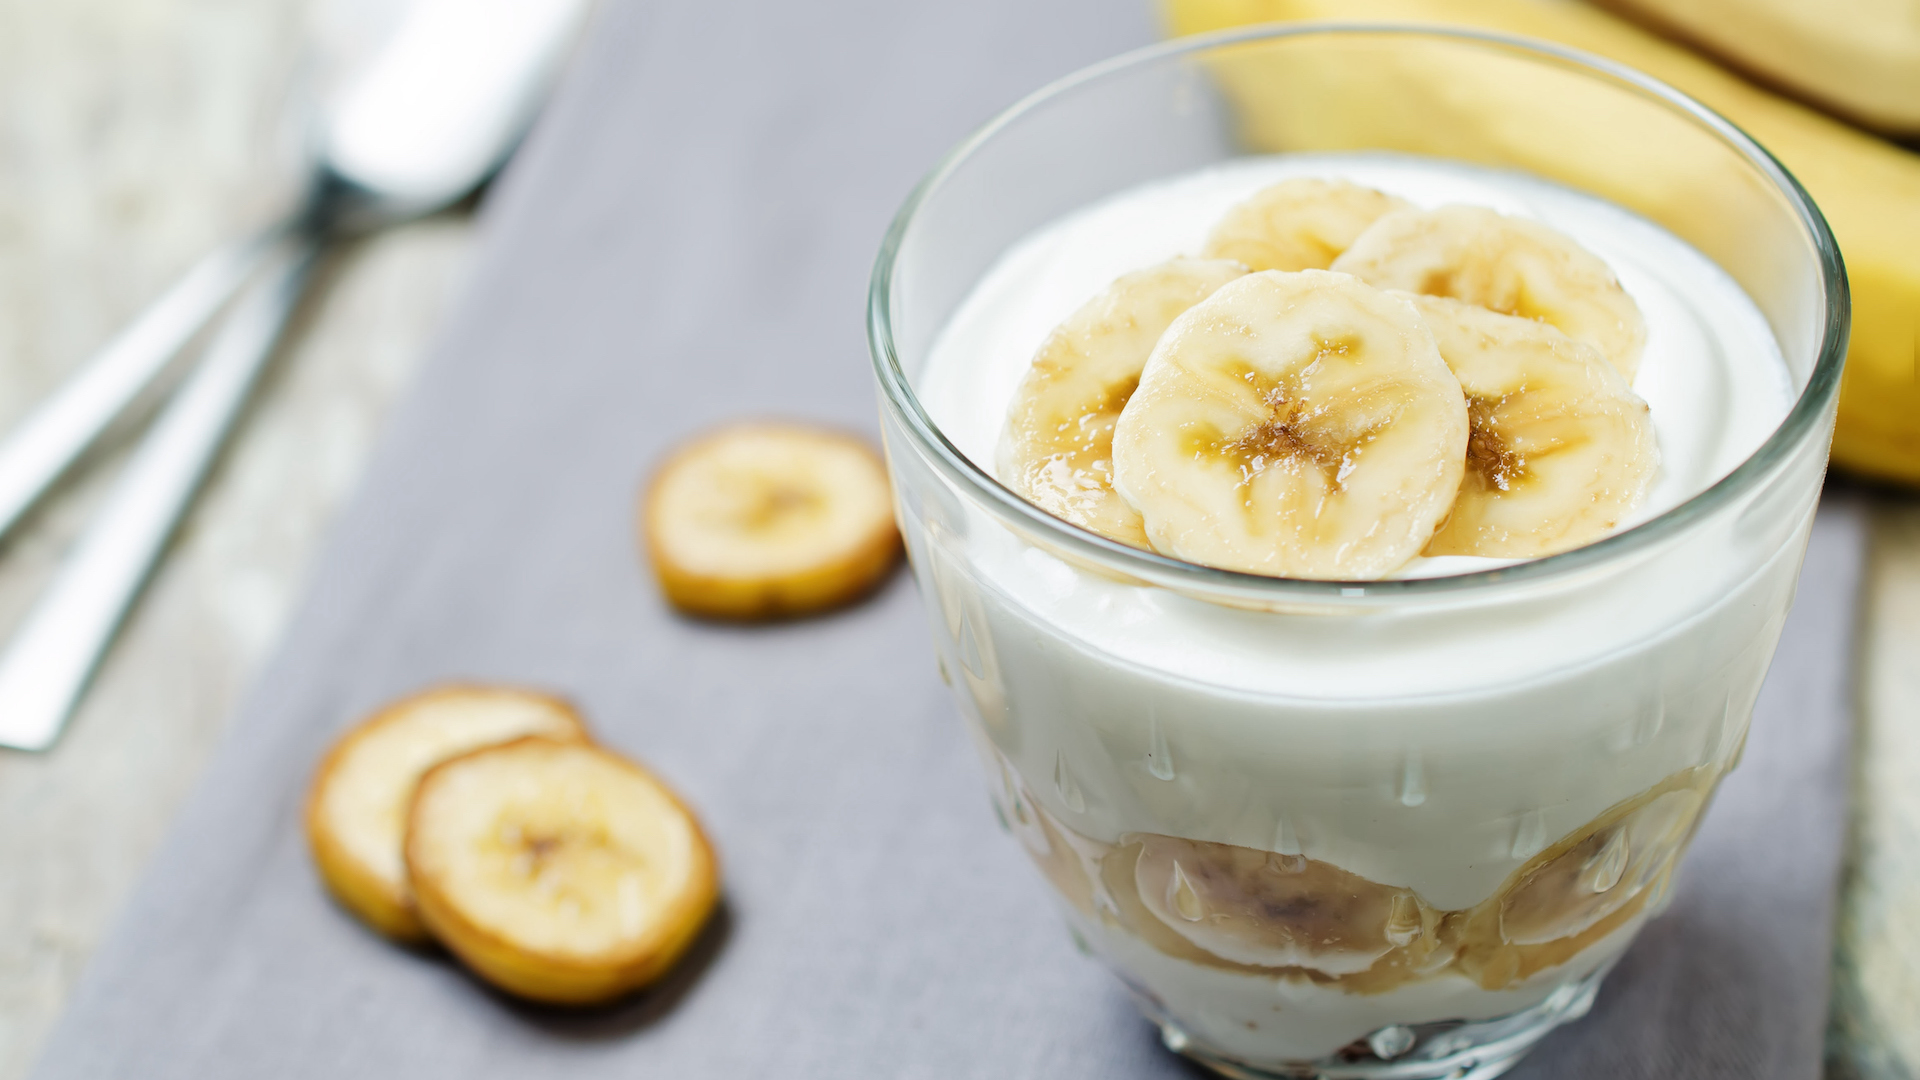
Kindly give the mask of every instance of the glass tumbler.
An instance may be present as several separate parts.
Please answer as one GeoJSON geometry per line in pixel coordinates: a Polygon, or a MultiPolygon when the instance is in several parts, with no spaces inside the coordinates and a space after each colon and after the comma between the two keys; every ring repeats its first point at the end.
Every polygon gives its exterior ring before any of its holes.
{"type": "MultiPolygon", "coordinates": [[[[1746,135],[1674,90],[1611,63],[1548,46],[1466,32],[1390,27],[1287,26],[1190,39],[1129,54],[1064,79],[1018,103],[952,152],[912,194],[888,233],[873,276],[868,324],[898,517],[931,619],[938,663],[980,747],[997,811],[1040,868],[1077,936],[1120,976],[1169,1046],[1233,1077],[1487,1077],[1506,1070],[1553,1026],[1584,1014],[1603,975],[1668,897],[1674,869],[1717,782],[1738,760],[1756,696],[1789,607],[1823,477],[1849,317],[1844,271],[1825,222],[1795,181],[1746,135]],[[972,287],[1008,248],[1046,223],[1125,189],[1250,155],[1383,151],[1525,173],[1626,208],[1684,240],[1730,275],[1761,312],[1785,361],[1794,401],[1780,427],[1718,482],[1652,519],[1578,550],[1487,571],[1427,579],[1338,582],[1268,578],[1196,566],[1116,543],[1044,514],[955,447],[915,394],[930,349],[972,287]],[[1284,654],[1316,673],[1300,686],[1252,685],[1245,658],[1284,654]]],[[[1778,378],[1778,358],[1733,356],[1733,378],[1778,378]]]]}

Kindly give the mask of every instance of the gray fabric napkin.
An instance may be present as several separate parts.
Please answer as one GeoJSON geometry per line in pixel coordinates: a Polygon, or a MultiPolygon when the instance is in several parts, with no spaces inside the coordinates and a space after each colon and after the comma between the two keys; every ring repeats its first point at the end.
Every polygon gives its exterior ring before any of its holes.
{"type": "MultiPolygon", "coordinates": [[[[916,177],[973,125],[1047,79],[1152,38],[1144,4],[1073,0],[905,4],[887,0],[730,4],[633,1],[605,8],[558,101],[486,208],[487,242],[468,294],[316,572],[304,607],[58,1029],[36,1075],[55,1078],[651,1076],[1132,1077],[1193,1075],[1134,1013],[1112,977],[1073,949],[1018,847],[995,827],[976,763],[937,676],[919,599],[904,577],[863,608],[805,624],[742,630],[687,623],[666,612],[635,557],[632,501],[664,447],[706,424],[745,413],[798,414],[871,430],[874,403],[861,323],[865,277],[885,223],[916,177]],[[297,821],[301,794],[317,755],[339,726],[393,695],[448,677],[548,686],[577,697],[607,741],[661,769],[702,811],[725,859],[726,914],[668,986],[616,1009],[580,1015],[521,1006],[484,990],[443,957],[392,948],[330,906],[310,868],[297,821]]],[[[1857,512],[1829,507],[1742,765],[1709,815],[1673,911],[1647,931],[1585,1022],[1554,1036],[1517,1075],[1536,1077],[1812,1077],[1816,1071],[1845,775],[1845,658],[1862,540],[1857,512]]]]}

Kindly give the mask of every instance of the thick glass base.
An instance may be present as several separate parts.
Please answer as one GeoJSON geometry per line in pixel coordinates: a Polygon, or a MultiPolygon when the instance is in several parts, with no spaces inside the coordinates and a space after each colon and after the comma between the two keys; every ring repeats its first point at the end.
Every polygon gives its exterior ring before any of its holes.
{"type": "Polygon", "coordinates": [[[1505,1073],[1555,1027],[1584,1016],[1590,1009],[1606,967],[1562,987],[1535,1007],[1495,1019],[1387,1026],[1329,1057],[1316,1061],[1252,1063],[1214,1052],[1193,1038],[1150,999],[1135,995],[1142,1012],[1159,1027],[1164,1045],[1222,1075],[1239,1080],[1487,1080],[1505,1073]]]}

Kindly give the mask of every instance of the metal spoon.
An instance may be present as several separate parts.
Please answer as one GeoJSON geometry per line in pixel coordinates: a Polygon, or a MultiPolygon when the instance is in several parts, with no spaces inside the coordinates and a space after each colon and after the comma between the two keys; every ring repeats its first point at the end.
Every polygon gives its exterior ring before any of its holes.
{"type": "Polygon", "coordinates": [[[465,196],[499,167],[541,102],[588,8],[589,0],[416,0],[387,46],[323,116],[310,192],[297,213],[253,239],[210,256],[37,411],[0,449],[0,532],[4,532],[140,393],[263,261],[273,270],[238,306],[200,364],[166,407],[103,506],[0,658],[0,746],[39,751],[52,744],[230,430],[302,293],[319,251],[343,237],[434,211],[465,196]]]}

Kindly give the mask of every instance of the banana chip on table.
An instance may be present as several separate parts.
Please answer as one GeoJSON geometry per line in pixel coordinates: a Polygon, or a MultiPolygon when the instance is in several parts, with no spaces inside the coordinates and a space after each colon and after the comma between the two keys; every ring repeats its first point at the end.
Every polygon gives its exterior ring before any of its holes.
{"type": "Polygon", "coordinates": [[[558,740],[587,741],[585,726],[569,704],[549,695],[508,688],[452,685],[409,696],[378,711],[340,739],[322,761],[311,787],[305,813],[305,826],[315,863],[330,892],[349,910],[388,938],[411,943],[424,941],[428,934],[419,921],[402,859],[403,836],[409,804],[421,775],[438,763],[481,747],[535,734],[558,740]]]}
{"type": "Polygon", "coordinates": [[[1534,559],[1579,547],[1608,535],[1641,502],[1657,471],[1659,454],[1647,406],[1597,350],[1537,321],[1508,316],[1448,298],[1412,296],[1467,398],[1470,430],[1464,479],[1448,519],[1426,547],[1425,554],[1534,559]]]}
{"type": "Polygon", "coordinates": [[[884,464],[865,443],[844,434],[795,424],[749,423],[727,427],[698,438],[675,452],[659,470],[645,495],[642,514],[645,545],[663,593],[674,607],[709,618],[752,620],[811,614],[850,602],[873,590],[894,566],[901,548],[884,464]]]}
{"type": "Polygon", "coordinates": [[[1231,208],[1210,233],[1203,252],[1209,258],[1237,260],[1252,271],[1326,269],[1373,223],[1388,213],[1411,208],[1410,203],[1391,195],[1346,181],[1296,177],[1270,186],[1231,208]]]}
{"type": "Polygon", "coordinates": [[[623,995],[655,981],[689,948],[713,911],[719,894],[718,863],[696,819],[671,791],[639,765],[592,745],[533,736],[457,757],[432,769],[420,782],[407,828],[406,860],[423,922],[439,941],[488,982],[521,997],[556,1004],[595,1004],[623,995]]]}
{"type": "Polygon", "coordinates": [[[1043,344],[1014,395],[999,452],[998,475],[1014,490],[1039,507],[1071,523],[1134,547],[1149,547],[1140,515],[1113,490],[1112,444],[1114,425],[1137,385],[1149,355],[1174,319],[1228,282],[1247,273],[1246,266],[1230,260],[1179,258],[1123,276],[1061,323],[1043,344]]]}
{"type": "Polygon", "coordinates": [[[1353,580],[1385,576],[1422,551],[1451,507],[1463,476],[1468,434],[1466,401],[1419,312],[1406,297],[1387,294],[1346,275],[1310,269],[1294,273],[1266,271],[1236,279],[1174,321],[1160,341],[1114,431],[1115,486],[1140,514],[1156,551],[1206,565],[1282,577],[1353,580]]]}
{"type": "Polygon", "coordinates": [[[1565,235],[1538,223],[1475,206],[1453,205],[1427,211],[1400,211],[1378,219],[1331,267],[1379,287],[1457,299],[1505,314],[1544,321],[1571,337],[1597,346],[1630,382],[1636,372],[1646,338],[1646,322],[1607,264],[1565,235]]]}

